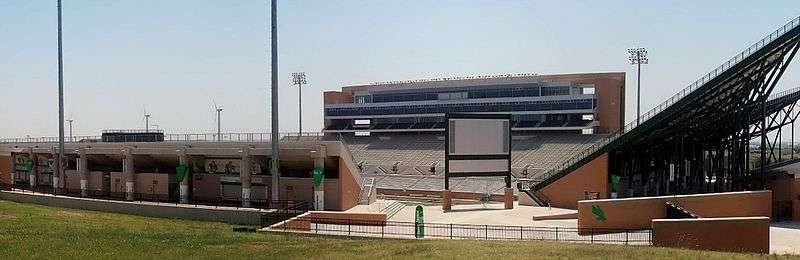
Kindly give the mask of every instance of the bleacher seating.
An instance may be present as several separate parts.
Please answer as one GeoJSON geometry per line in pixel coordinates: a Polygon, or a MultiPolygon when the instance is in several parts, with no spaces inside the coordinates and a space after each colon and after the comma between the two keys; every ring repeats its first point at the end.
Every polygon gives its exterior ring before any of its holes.
{"type": "MultiPolygon", "coordinates": [[[[363,176],[375,178],[377,188],[390,189],[421,190],[441,190],[444,186],[444,137],[439,133],[414,133],[410,134],[375,135],[363,137],[348,136],[343,138],[357,163],[361,165],[363,176]],[[430,172],[432,165],[436,173],[430,172]]],[[[538,133],[534,134],[515,134],[512,143],[512,173],[515,177],[534,178],[563,160],[572,156],[605,137],[605,135],[587,135],[572,133],[538,133]]],[[[451,190],[456,191],[482,193],[501,193],[505,182],[500,178],[486,178],[468,177],[470,178],[451,178],[451,190]]]]}

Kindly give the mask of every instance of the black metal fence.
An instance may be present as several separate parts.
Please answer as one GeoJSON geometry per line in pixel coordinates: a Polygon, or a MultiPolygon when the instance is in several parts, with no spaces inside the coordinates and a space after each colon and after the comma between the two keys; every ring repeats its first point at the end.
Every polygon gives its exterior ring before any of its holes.
{"type": "MultiPolygon", "coordinates": [[[[637,245],[650,245],[652,240],[652,232],[648,229],[643,230],[623,229],[582,229],[566,227],[544,227],[522,226],[430,223],[423,223],[420,237],[417,232],[417,225],[413,222],[387,221],[372,221],[366,220],[300,217],[292,220],[290,225],[285,223],[273,226],[272,231],[293,232],[360,237],[389,238],[418,238],[451,239],[504,240],[531,240],[614,244],[637,245]]],[[[281,219],[274,219],[266,222],[280,223],[281,219]]]]}

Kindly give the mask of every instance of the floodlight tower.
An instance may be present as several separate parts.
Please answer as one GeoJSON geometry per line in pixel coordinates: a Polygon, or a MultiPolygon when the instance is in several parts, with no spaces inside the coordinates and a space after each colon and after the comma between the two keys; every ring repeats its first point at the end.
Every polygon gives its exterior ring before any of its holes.
{"type": "Polygon", "coordinates": [[[145,127],[145,132],[149,132],[149,120],[151,116],[145,109],[144,112],[144,117],[146,128],[145,127]]]}
{"type": "Polygon", "coordinates": [[[640,98],[641,92],[641,64],[648,64],[647,51],[645,48],[639,48],[632,48],[628,49],[629,55],[630,53],[629,59],[632,65],[637,65],[637,116],[636,121],[638,126],[640,122],[640,118],[641,114],[640,112],[641,96],[640,98]]]}
{"type": "Polygon", "coordinates": [[[298,90],[298,96],[299,112],[298,116],[299,120],[298,133],[298,139],[300,139],[302,135],[302,85],[307,84],[307,80],[306,77],[305,72],[297,72],[291,74],[292,78],[292,84],[297,86],[298,90]]]}
{"type": "Polygon", "coordinates": [[[216,102],[215,104],[214,102],[214,108],[217,115],[217,137],[218,141],[222,141],[221,130],[221,113],[224,109],[221,107],[217,106],[216,102]]]}

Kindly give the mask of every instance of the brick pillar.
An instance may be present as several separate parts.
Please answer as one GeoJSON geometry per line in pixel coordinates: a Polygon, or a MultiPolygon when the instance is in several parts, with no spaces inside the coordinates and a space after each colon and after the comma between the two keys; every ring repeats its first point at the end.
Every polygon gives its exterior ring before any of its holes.
{"type": "MultiPolygon", "coordinates": [[[[187,169],[187,174],[179,184],[179,203],[188,203],[188,199],[189,195],[188,193],[189,175],[187,169]]],[[[179,165],[184,165],[188,167],[188,157],[186,153],[186,148],[181,148],[178,152],[179,165]]]]}
{"type": "Polygon", "coordinates": [[[88,177],[89,173],[88,168],[88,159],[86,153],[86,148],[78,148],[79,156],[77,166],[77,170],[80,175],[80,181],[81,197],[88,197],[88,177]]]}
{"type": "Polygon", "coordinates": [[[450,211],[452,208],[452,194],[450,190],[443,190],[442,197],[442,206],[444,211],[450,211]]]}
{"type": "Polygon", "coordinates": [[[250,149],[249,145],[242,148],[241,153],[242,157],[241,164],[240,176],[242,189],[242,207],[251,207],[251,195],[252,163],[252,159],[250,155],[250,149]]]}
{"type": "Polygon", "coordinates": [[[505,188],[504,199],[504,201],[505,209],[513,209],[514,205],[513,188],[505,188]]]}
{"type": "MultiPolygon", "coordinates": [[[[313,187],[314,209],[320,211],[325,210],[324,205],[325,205],[324,194],[324,180],[319,186],[313,187]]],[[[320,168],[325,169],[325,163],[324,163],[326,155],[326,146],[322,145],[318,145],[316,151],[312,151],[311,156],[314,162],[314,168],[320,168]]]]}
{"type": "Polygon", "coordinates": [[[126,200],[130,201],[134,201],[135,172],[134,168],[135,164],[134,159],[132,148],[124,148],[123,153],[124,157],[123,162],[123,173],[125,180],[125,196],[126,200]]]}

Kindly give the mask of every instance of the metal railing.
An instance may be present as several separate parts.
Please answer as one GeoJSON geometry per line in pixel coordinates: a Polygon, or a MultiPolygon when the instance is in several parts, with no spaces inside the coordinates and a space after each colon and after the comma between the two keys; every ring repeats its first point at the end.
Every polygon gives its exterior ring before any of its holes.
{"type": "Polygon", "coordinates": [[[772,94],[766,101],[770,101],[785,97],[796,95],[800,94],[800,87],[795,87],[790,89],[784,90],[780,92],[772,94]]]}
{"type": "Polygon", "coordinates": [[[279,221],[269,221],[280,224],[271,226],[270,231],[291,232],[358,237],[387,238],[402,238],[411,239],[420,238],[453,239],[496,240],[534,240],[589,243],[600,243],[642,245],[650,245],[652,240],[652,229],[619,229],[552,227],[516,226],[506,225],[490,225],[442,223],[422,223],[422,235],[416,232],[417,224],[413,222],[391,221],[380,221],[357,219],[329,218],[316,218],[303,216],[283,222],[279,221]],[[307,229],[298,229],[298,227],[307,227],[307,229]]]}
{"type": "MultiPolygon", "coordinates": [[[[164,134],[164,142],[251,142],[268,141],[272,140],[270,133],[223,133],[219,135],[215,133],[185,134],[164,134]]],[[[279,137],[281,141],[305,141],[322,140],[325,134],[318,132],[305,133],[305,132],[301,134],[295,133],[281,133],[279,137]]],[[[59,141],[59,137],[23,137],[19,138],[0,138],[0,143],[55,143],[59,141]]],[[[66,136],[64,142],[73,143],[85,143],[102,142],[102,136],[66,136]]]]}
{"type": "Polygon", "coordinates": [[[783,35],[789,31],[794,29],[800,25],[800,16],[781,27],[759,41],[753,44],[743,51],[685,88],[649,111],[625,125],[623,129],[595,143],[585,150],[566,160],[560,163],[543,174],[541,178],[545,180],[561,172],[599,150],[608,144],[640,125],[645,123],[656,115],[674,104],[708,82],[749,57],[754,53],[783,35]]]}
{"type": "MultiPolygon", "coordinates": [[[[251,207],[242,207],[241,199],[233,199],[228,197],[220,196],[197,198],[190,198],[189,202],[185,203],[179,203],[179,198],[176,194],[152,193],[133,193],[133,200],[126,200],[126,192],[116,192],[96,190],[87,190],[87,198],[115,201],[148,202],[152,203],[178,205],[194,207],[215,207],[269,209],[278,210],[275,212],[306,212],[310,207],[309,202],[300,200],[282,200],[250,199],[251,207]]],[[[28,184],[12,184],[0,183],[0,190],[12,190],[23,193],[55,195],[78,198],[82,197],[80,189],[55,188],[51,186],[36,186],[32,187],[28,184]]]]}

